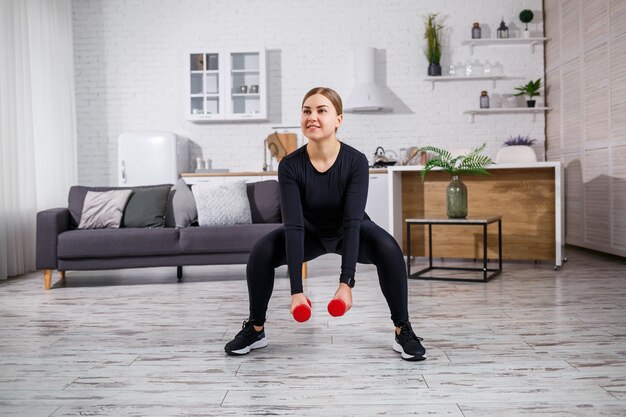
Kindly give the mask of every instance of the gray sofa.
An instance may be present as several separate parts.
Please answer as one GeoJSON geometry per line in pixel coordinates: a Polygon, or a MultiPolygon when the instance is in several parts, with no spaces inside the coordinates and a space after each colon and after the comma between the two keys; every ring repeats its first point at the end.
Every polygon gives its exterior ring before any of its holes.
{"type": "Polygon", "coordinates": [[[80,215],[87,191],[104,191],[130,188],[114,187],[72,187],[69,193],[68,208],[56,208],[42,211],[37,214],[36,269],[44,271],[44,288],[50,289],[53,269],[59,270],[62,280],[67,270],[93,270],[176,266],[178,279],[182,278],[182,267],[186,265],[217,265],[246,263],[251,249],[258,239],[281,225],[278,181],[270,180],[247,184],[248,198],[250,205],[253,223],[222,227],[206,227],[194,226],[176,229],[167,219],[173,217],[171,209],[166,210],[166,227],[154,228],[130,228],[77,230],[76,212],[80,215]]]}

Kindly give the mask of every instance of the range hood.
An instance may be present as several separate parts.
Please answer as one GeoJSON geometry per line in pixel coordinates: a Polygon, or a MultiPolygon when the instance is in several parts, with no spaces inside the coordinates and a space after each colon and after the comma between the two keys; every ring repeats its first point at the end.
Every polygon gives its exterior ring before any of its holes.
{"type": "Polygon", "coordinates": [[[381,87],[375,82],[375,63],[376,49],[369,47],[362,47],[355,50],[355,84],[344,108],[345,112],[388,112],[393,110],[387,101],[381,87]]]}

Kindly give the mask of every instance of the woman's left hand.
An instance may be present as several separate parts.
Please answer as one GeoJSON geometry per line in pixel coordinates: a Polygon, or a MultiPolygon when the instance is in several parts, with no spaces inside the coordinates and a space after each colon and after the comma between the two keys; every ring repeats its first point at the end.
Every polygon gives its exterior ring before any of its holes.
{"type": "Polygon", "coordinates": [[[339,287],[333,297],[333,299],[341,299],[345,303],[346,307],[346,313],[352,306],[352,289],[348,285],[344,283],[340,283],[339,287]]]}

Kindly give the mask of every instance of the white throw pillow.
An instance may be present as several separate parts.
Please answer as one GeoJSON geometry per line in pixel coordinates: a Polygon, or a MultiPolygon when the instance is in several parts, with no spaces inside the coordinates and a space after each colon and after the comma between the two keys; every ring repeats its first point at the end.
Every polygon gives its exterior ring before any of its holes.
{"type": "Polygon", "coordinates": [[[110,190],[112,191],[100,192],[88,191],[85,198],[78,229],[90,229],[119,228],[120,226],[125,207],[133,190],[110,190]]]}
{"type": "Polygon", "coordinates": [[[247,187],[245,181],[237,181],[224,184],[200,184],[192,186],[192,190],[197,207],[199,226],[231,226],[237,224],[252,224],[250,205],[247,194],[247,187]]]}

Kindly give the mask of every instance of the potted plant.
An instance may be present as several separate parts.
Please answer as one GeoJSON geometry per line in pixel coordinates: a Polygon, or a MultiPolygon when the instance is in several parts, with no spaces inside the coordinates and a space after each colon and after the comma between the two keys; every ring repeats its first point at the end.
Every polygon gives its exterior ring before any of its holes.
{"type": "Polygon", "coordinates": [[[446,210],[448,218],[466,218],[468,211],[467,186],[460,180],[459,176],[469,174],[489,175],[486,166],[493,163],[490,157],[482,153],[486,147],[485,143],[464,155],[453,156],[449,151],[433,146],[427,146],[420,149],[421,151],[432,152],[436,155],[427,162],[421,174],[422,181],[424,181],[426,174],[434,168],[440,168],[451,174],[452,180],[448,185],[446,189],[446,210]]]}
{"type": "Polygon", "coordinates": [[[538,96],[540,95],[539,91],[541,87],[541,78],[534,81],[530,80],[527,84],[517,87],[515,87],[515,90],[518,90],[518,93],[513,95],[518,96],[526,95],[530,98],[527,101],[528,108],[532,108],[535,107],[536,100],[532,100],[534,96],[538,96]]]}
{"type": "Polygon", "coordinates": [[[424,37],[427,41],[427,45],[425,50],[425,54],[429,63],[428,72],[428,76],[441,76],[442,72],[440,63],[441,59],[441,31],[444,27],[442,25],[437,23],[436,20],[437,14],[429,14],[426,19],[425,24],[425,30],[424,37]]]}
{"type": "Polygon", "coordinates": [[[525,39],[530,37],[530,33],[528,30],[528,25],[532,20],[534,16],[533,12],[529,9],[525,9],[520,13],[519,17],[521,22],[525,24],[525,29],[522,35],[525,39]]]}
{"type": "Polygon", "coordinates": [[[531,140],[529,136],[518,135],[516,136],[510,136],[504,143],[505,146],[499,150],[496,159],[496,163],[537,162],[537,157],[532,145],[536,142],[536,138],[531,140]]]}

